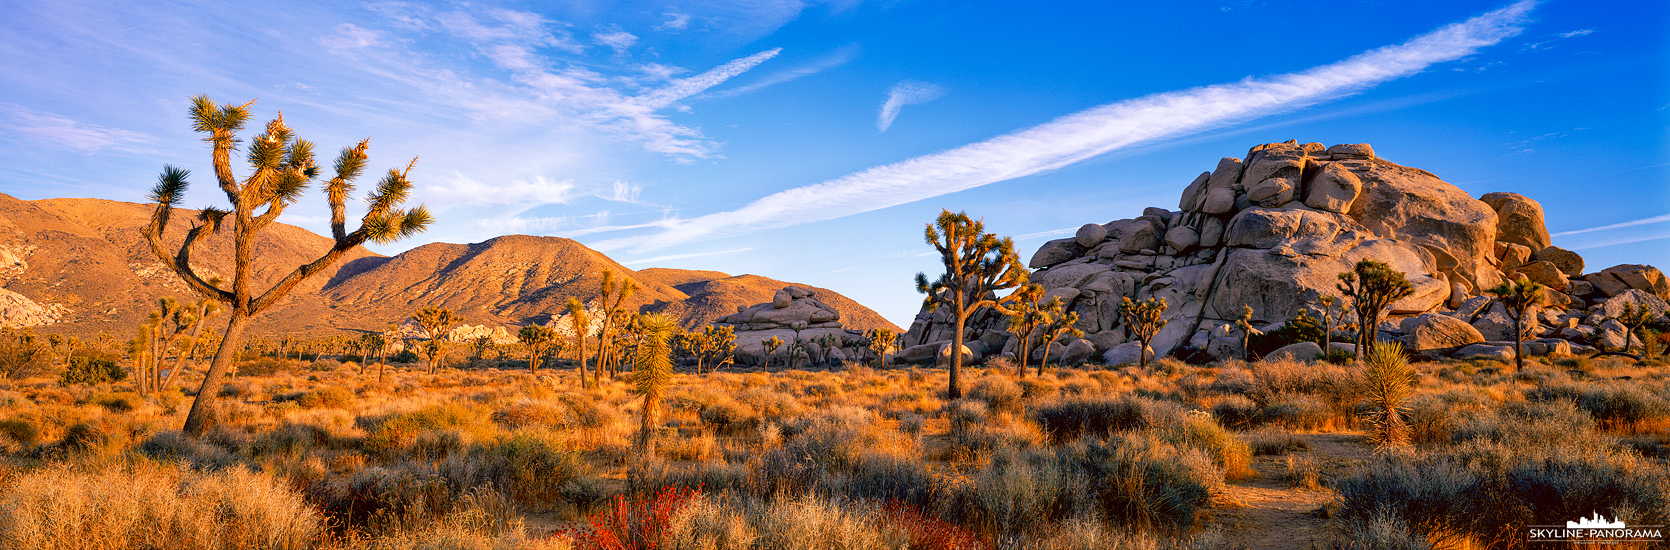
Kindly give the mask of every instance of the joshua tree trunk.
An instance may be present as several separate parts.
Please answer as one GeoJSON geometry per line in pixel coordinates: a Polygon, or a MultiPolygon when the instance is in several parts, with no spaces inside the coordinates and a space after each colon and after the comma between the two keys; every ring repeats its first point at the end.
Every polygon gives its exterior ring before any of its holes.
{"type": "Polygon", "coordinates": [[[224,379],[237,353],[237,343],[253,317],[239,308],[234,309],[220,345],[212,361],[204,382],[200,388],[187,417],[183,430],[187,435],[200,436],[213,426],[218,419],[216,415],[216,400],[220,390],[212,387],[214,382],[224,379]]]}
{"type": "Polygon", "coordinates": [[[962,351],[964,344],[966,315],[962,313],[964,309],[964,299],[959,289],[953,299],[953,306],[955,314],[955,329],[950,350],[950,361],[948,398],[954,400],[963,397],[960,384],[962,361],[962,351]]]}

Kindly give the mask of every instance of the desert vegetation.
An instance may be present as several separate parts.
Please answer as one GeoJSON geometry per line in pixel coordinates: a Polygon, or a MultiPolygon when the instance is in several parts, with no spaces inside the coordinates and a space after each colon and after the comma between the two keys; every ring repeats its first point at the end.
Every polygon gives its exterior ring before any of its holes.
{"type": "MultiPolygon", "coordinates": [[[[1168,357],[1143,366],[1077,365],[1023,377],[1001,360],[965,370],[970,387],[962,398],[946,399],[947,369],[852,363],[818,371],[730,367],[697,373],[696,356],[678,352],[670,320],[647,318],[623,324],[623,335],[650,335],[622,358],[631,370],[584,385],[582,369],[529,369],[526,349],[489,361],[395,362],[381,379],[346,356],[245,352],[232,379],[216,386],[223,416],[199,439],[180,432],[199,370],[179,375],[189,382],[141,396],[139,378],[71,383],[52,364],[0,384],[0,444],[6,453],[0,483],[0,539],[14,548],[1107,548],[1234,548],[1255,522],[1242,491],[1265,486],[1315,499],[1313,545],[1328,547],[1514,547],[1526,526],[1552,524],[1598,511],[1638,525],[1670,521],[1670,380],[1661,363],[1620,357],[1528,359],[1521,370],[1489,360],[1408,363],[1399,347],[1380,342],[1359,365],[1284,360],[1190,365],[1168,357]]],[[[120,345],[79,356],[119,362],[120,345]]]]}

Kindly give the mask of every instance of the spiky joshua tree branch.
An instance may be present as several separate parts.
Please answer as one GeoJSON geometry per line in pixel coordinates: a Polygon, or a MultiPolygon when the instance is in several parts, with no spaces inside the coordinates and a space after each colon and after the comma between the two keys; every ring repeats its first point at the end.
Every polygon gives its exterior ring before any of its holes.
{"type": "Polygon", "coordinates": [[[166,165],[149,197],[157,206],[144,233],[152,252],[195,292],[229,306],[231,317],[208,373],[185,421],[184,433],[200,437],[211,424],[217,391],[210,390],[223,380],[242,341],[242,333],[253,318],[279,301],[303,280],[323,272],[353,248],[369,241],[383,245],[419,233],[429,226],[433,218],[424,206],[401,210],[412,186],[407,178],[416,158],[403,169],[391,169],[367,198],[368,208],[357,229],[350,231],[346,225],[346,198],[366,166],[368,139],[341,151],[334,164],[335,175],[324,184],[332,216],[332,246],[315,260],[298,267],[263,292],[253,288],[256,236],[282,214],[320,175],[311,142],[296,137],[279,114],[248,144],[246,155],[251,171],[243,180],[234,175],[230,156],[238,143],[236,134],[249,121],[251,103],[218,105],[205,95],[192,98],[190,112],[194,130],[206,134],[211,147],[215,179],[231,204],[230,210],[207,206],[197,216],[178,247],[170,251],[163,234],[188,187],[188,170],[166,165]],[[199,276],[192,264],[193,249],[204,237],[222,230],[229,218],[234,241],[234,271],[230,289],[199,276]]]}

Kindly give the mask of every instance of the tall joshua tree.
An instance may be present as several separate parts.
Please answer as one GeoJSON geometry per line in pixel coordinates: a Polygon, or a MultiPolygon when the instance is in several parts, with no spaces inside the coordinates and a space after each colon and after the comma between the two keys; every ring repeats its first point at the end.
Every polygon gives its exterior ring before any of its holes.
{"type": "Polygon", "coordinates": [[[947,397],[956,400],[962,396],[961,384],[962,350],[964,346],[966,321],[974,313],[982,308],[1000,305],[993,297],[996,291],[1017,287],[1028,282],[1028,272],[1015,253],[1012,239],[984,232],[983,221],[974,221],[965,213],[942,210],[935,223],[927,224],[924,240],[939,252],[945,272],[931,283],[923,272],[916,275],[916,290],[926,295],[923,306],[930,311],[949,305],[954,323],[947,397]]]}
{"type": "Polygon", "coordinates": [[[1526,333],[1525,322],[1528,314],[1532,314],[1547,301],[1543,292],[1544,286],[1537,282],[1526,280],[1517,280],[1511,282],[1505,281],[1485,291],[1496,296],[1496,298],[1513,318],[1515,346],[1515,370],[1523,370],[1523,340],[1526,333]]]}
{"type": "Polygon", "coordinates": [[[1358,359],[1362,359],[1369,345],[1376,340],[1375,335],[1381,316],[1392,303],[1413,293],[1413,287],[1402,273],[1381,262],[1364,259],[1357,262],[1351,271],[1340,273],[1337,287],[1343,295],[1352,299],[1358,322],[1358,332],[1355,346],[1358,359]]]}
{"type": "Polygon", "coordinates": [[[242,343],[243,333],[253,319],[293,290],[303,280],[323,272],[353,248],[368,241],[384,244],[422,232],[433,220],[425,207],[400,209],[412,186],[407,176],[416,159],[403,170],[391,169],[368,197],[368,208],[356,230],[346,228],[346,198],[365,166],[368,140],[342,150],[334,164],[335,175],[324,184],[332,216],[332,246],[313,261],[297,267],[264,292],[253,288],[256,238],[320,176],[311,142],[297,138],[279,115],[267,124],[264,131],[249,142],[246,155],[252,172],[241,180],[233,174],[231,155],[238,142],[236,134],[250,120],[250,103],[218,105],[203,95],[190,100],[193,129],[208,136],[216,181],[231,203],[230,210],[213,207],[203,208],[175,251],[168,250],[164,232],[188,187],[189,171],[166,165],[149,197],[157,206],[144,233],[154,255],[178,274],[191,290],[230,307],[230,317],[218,349],[184,424],[184,433],[200,437],[213,421],[217,392],[210,389],[223,381],[242,343]],[[232,288],[228,289],[202,278],[192,264],[192,252],[202,238],[220,231],[230,217],[234,246],[232,288]]]}
{"type": "Polygon", "coordinates": [[[601,313],[602,327],[597,336],[599,359],[597,367],[597,374],[599,381],[606,365],[612,377],[616,370],[615,364],[618,360],[614,355],[613,341],[615,328],[623,323],[622,309],[625,301],[637,292],[637,283],[629,278],[621,278],[617,281],[612,270],[604,269],[600,283],[599,309],[601,313]]]}
{"type": "Polygon", "coordinates": [[[446,340],[453,328],[464,321],[463,317],[449,309],[437,307],[428,307],[418,311],[412,316],[423,329],[428,339],[424,349],[429,365],[428,373],[432,374],[436,371],[438,360],[445,350],[446,340]]]}
{"type": "Polygon", "coordinates": [[[589,312],[577,297],[570,297],[566,304],[569,314],[570,328],[574,338],[578,356],[578,371],[582,387],[591,387],[586,374],[587,362],[586,339],[589,335],[591,321],[589,312]]]}
{"type": "Polygon", "coordinates": [[[1165,298],[1150,298],[1140,302],[1132,301],[1128,296],[1122,299],[1119,311],[1126,324],[1137,338],[1142,346],[1139,350],[1139,365],[1145,367],[1150,343],[1159,330],[1167,324],[1167,320],[1163,319],[1163,314],[1168,306],[1165,298]]]}

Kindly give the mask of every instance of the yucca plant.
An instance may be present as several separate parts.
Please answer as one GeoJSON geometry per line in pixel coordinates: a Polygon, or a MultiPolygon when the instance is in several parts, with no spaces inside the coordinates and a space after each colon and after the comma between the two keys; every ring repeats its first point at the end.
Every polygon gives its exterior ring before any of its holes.
{"type": "Polygon", "coordinates": [[[867,334],[869,345],[869,349],[877,356],[878,366],[885,366],[887,355],[895,349],[897,338],[896,334],[890,329],[884,328],[876,328],[870,330],[867,334]]]}
{"type": "Polygon", "coordinates": [[[577,352],[579,377],[583,388],[589,388],[591,384],[587,377],[587,353],[586,340],[589,335],[591,324],[590,314],[582,302],[578,298],[570,296],[565,306],[569,313],[570,329],[573,336],[577,352]]]}
{"type": "Polygon", "coordinates": [[[1404,417],[1408,409],[1406,403],[1412,395],[1415,373],[1409,365],[1401,343],[1389,341],[1375,341],[1370,347],[1364,358],[1365,366],[1362,378],[1364,393],[1377,409],[1369,419],[1373,429],[1370,440],[1382,448],[1387,448],[1406,445],[1409,438],[1409,429],[1404,417]]]}
{"type": "Polygon", "coordinates": [[[1047,323],[1048,317],[1041,302],[1045,290],[1040,284],[1030,283],[1020,287],[1011,296],[1014,303],[1012,307],[1001,307],[997,308],[1008,317],[1007,325],[1010,332],[1020,340],[1017,349],[1017,375],[1024,377],[1030,360],[1031,344],[1034,335],[1041,326],[1047,323]]]}
{"type": "Polygon", "coordinates": [[[770,369],[771,363],[771,356],[775,354],[776,350],[782,347],[784,342],[779,336],[773,336],[761,342],[765,352],[766,368],[770,369]]]}
{"type": "Polygon", "coordinates": [[[433,219],[427,208],[400,209],[413,187],[408,177],[416,158],[403,169],[391,169],[367,199],[368,206],[357,230],[346,228],[346,198],[366,165],[368,140],[341,151],[334,164],[335,175],[325,183],[325,193],[331,212],[331,247],[315,260],[295,268],[264,291],[254,288],[257,235],[268,227],[321,175],[311,142],[296,137],[280,115],[266,125],[264,131],[248,142],[247,159],[252,172],[240,181],[233,172],[231,154],[240,142],[236,135],[251,118],[250,103],[218,105],[205,95],[191,99],[190,115],[194,130],[208,135],[215,180],[232,205],[230,210],[212,207],[202,209],[181,243],[171,252],[163,234],[188,189],[189,170],[166,165],[149,197],[157,205],[143,233],[154,255],[177,274],[192,291],[230,307],[231,314],[218,349],[184,423],[183,432],[200,438],[213,420],[218,385],[224,381],[243,342],[243,333],[255,317],[274,305],[306,279],[325,272],[345,254],[368,241],[384,245],[426,230],[433,219]],[[199,274],[191,255],[201,239],[220,231],[228,220],[234,236],[233,272],[230,289],[199,274]]]}
{"type": "Polygon", "coordinates": [[[1064,312],[1064,307],[1059,298],[1053,298],[1042,308],[1043,320],[1044,324],[1041,328],[1041,339],[1044,344],[1044,352],[1037,370],[1038,374],[1042,376],[1049,357],[1049,345],[1065,333],[1074,336],[1082,336],[1083,332],[1073,326],[1080,320],[1077,312],[1064,312]]]}
{"type": "Polygon", "coordinates": [[[614,341],[616,328],[624,325],[630,313],[624,310],[625,301],[635,294],[638,288],[635,280],[623,276],[617,281],[612,270],[606,269],[602,271],[599,289],[600,293],[598,300],[600,314],[601,328],[597,335],[598,362],[596,376],[599,381],[605,368],[613,376],[618,372],[619,348],[614,341]]]}
{"type": "Polygon", "coordinates": [[[669,338],[677,326],[676,320],[665,314],[643,315],[638,322],[641,329],[641,338],[634,357],[634,369],[630,375],[633,383],[633,392],[643,397],[639,446],[640,453],[647,460],[654,455],[654,435],[659,423],[659,411],[662,398],[667,387],[674,377],[669,338]]]}

